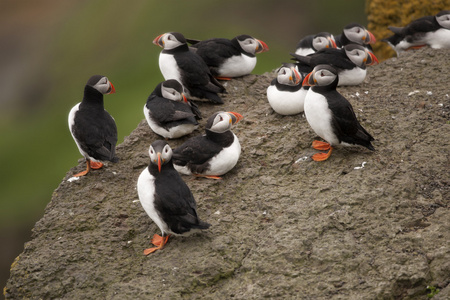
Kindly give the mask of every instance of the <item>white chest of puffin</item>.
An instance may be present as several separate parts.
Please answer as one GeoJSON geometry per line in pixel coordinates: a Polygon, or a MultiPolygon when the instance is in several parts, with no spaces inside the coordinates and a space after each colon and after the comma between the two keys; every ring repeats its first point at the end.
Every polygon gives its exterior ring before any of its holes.
{"type": "Polygon", "coordinates": [[[294,115],[303,112],[304,108],[304,100],[306,95],[307,89],[302,87],[302,83],[303,79],[301,75],[297,70],[295,64],[289,63],[284,63],[277,72],[277,77],[273,80],[267,90],[267,98],[270,105],[275,112],[282,115],[294,115]]]}
{"type": "Polygon", "coordinates": [[[221,179],[220,176],[230,171],[237,164],[241,151],[241,147],[237,136],[230,130],[232,125],[240,121],[244,117],[236,112],[219,112],[214,114],[208,119],[205,130],[206,134],[191,138],[181,145],[173,150],[173,159],[175,169],[182,174],[201,176],[216,179],[221,179]]]}

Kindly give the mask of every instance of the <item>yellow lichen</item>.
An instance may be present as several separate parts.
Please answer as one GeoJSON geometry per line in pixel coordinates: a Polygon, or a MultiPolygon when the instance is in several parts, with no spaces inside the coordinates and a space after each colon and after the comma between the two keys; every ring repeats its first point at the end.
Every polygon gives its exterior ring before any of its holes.
{"type": "Polygon", "coordinates": [[[378,59],[381,61],[396,55],[390,46],[386,43],[381,41],[381,39],[388,37],[393,34],[388,28],[388,26],[393,26],[402,27],[414,20],[427,15],[434,15],[440,11],[446,9],[450,9],[450,0],[401,0],[397,1],[385,0],[367,0],[366,5],[366,11],[368,19],[368,29],[374,34],[377,39],[377,43],[372,47],[378,59]]]}

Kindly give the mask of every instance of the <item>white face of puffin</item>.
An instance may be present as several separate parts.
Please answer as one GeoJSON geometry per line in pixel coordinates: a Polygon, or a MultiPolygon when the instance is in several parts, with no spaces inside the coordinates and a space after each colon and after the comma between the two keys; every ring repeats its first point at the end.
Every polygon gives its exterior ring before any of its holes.
{"type": "Polygon", "coordinates": [[[343,31],[346,37],[351,41],[360,44],[366,44],[372,42],[371,39],[372,39],[370,33],[364,28],[360,26],[355,26],[353,27],[344,29],[343,31]]]}
{"type": "Polygon", "coordinates": [[[170,100],[184,102],[182,101],[186,102],[187,100],[184,94],[179,91],[176,89],[171,87],[167,87],[163,84],[161,87],[161,92],[163,97],[170,100]]]}
{"type": "Polygon", "coordinates": [[[337,75],[337,74],[333,72],[328,69],[322,68],[321,68],[319,64],[319,67],[315,67],[312,73],[313,78],[316,83],[316,85],[321,86],[326,86],[330,84],[336,79],[337,75]]]}
{"type": "Polygon", "coordinates": [[[269,50],[268,46],[262,41],[259,40],[251,37],[241,40],[237,39],[239,43],[241,48],[246,52],[255,55],[255,54],[265,52],[269,50]]]}
{"type": "Polygon", "coordinates": [[[322,36],[317,36],[313,38],[312,45],[314,49],[319,50],[327,48],[336,48],[334,40],[334,37],[330,36],[329,38],[322,36]],[[333,42],[331,41],[333,38],[333,42]]]}
{"type": "Polygon", "coordinates": [[[443,28],[450,29],[450,11],[443,11],[439,13],[435,16],[436,20],[439,24],[439,25],[443,27],[443,28]]]}
{"type": "Polygon", "coordinates": [[[218,133],[222,133],[226,131],[231,129],[232,123],[232,119],[230,115],[226,112],[219,112],[215,117],[212,125],[210,129],[208,130],[218,133]]]}
{"type": "Polygon", "coordinates": [[[363,49],[361,49],[355,48],[357,49],[348,50],[346,49],[345,51],[348,58],[356,65],[362,67],[365,63],[367,60],[368,53],[363,49]]]}
{"type": "Polygon", "coordinates": [[[181,45],[183,45],[183,43],[178,40],[172,33],[164,33],[160,38],[161,41],[165,50],[170,50],[176,48],[181,45]]]}
{"type": "Polygon", "coordinates": [[[277,76],[277,80],[280,84],[292,86],[295,86],[301,83],[302,78],[300,74],[298,72],[295,67],[288,67],[284,66],[279,69],[277,76]]]}
{"type": "Polygon", "coordinates": [[[153,142],[152,144],[149,148],[149,155],[152,163],[159,166],[158,167],[159,171],[161,171],[161,166],[170,161],[172,157],[172,150],[170,146],[164,141],[160,140],[153,142]]]}
{"type": "Polygon", "coordinates": [[[110,94],[115,93],[115,89],[111,82],[109,81],[107,77],[102,77],[93,87],[98,91],[103,94],[110,94]]]}

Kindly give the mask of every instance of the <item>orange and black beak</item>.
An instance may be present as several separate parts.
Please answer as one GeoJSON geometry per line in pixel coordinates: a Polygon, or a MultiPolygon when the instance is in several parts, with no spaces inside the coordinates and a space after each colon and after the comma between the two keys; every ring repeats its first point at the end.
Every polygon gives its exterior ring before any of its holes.
{"type": "Polygon", "coordinates": [[[301,82],[302,78],[298,71],[297,71],[295,67],[291,67],[292,75],[289,79],[297,85],[301,82]]]}
{"type": "Polygon", "coordinates": [[[255,53],[260,53],[265,52],[269,50],[269,48],[266,43],[260,40],[256,40],[258,43],[258,45],[256,49],[255,53]]]}
{"type": "Polygon", "coordinates": [[[158,171],[161,172],[161,164],[162,166],[161,159],[161,154],[159,151],[157,154],[158,160],[157,158],[158,162],[157,160],[158,166],[158,171]]]}
{"type": "Polygon", "coordinates": [[[234,112],[227,112],[231,117],[230,121],[233,125],[237,123],[243,119],[243,116],[241,114],[234,112]]]}
{"type": "Polygon", "coordinates": [[[367,51],[368,54],[367,59],[365,63],[367,64],[365,65],[375,65],[379,63],[379,62],[377,58],[371,51],[367,51]]]}
{"type": "Polygon", "coordinates": [[[316,84],[316,80],[314,78],[313,72],[310,72],[310,73],[306,75],[302,83],[302,86],[314,86],[316,84]]]}
{"type": "MultiPolygon", "coordinates": [[[[333,48],[337,48],[336,42],[335,41],[333,37],[329,37],[327,38],[332,49],[333,48]]],[[[328,45],[327,48],[329,48],[328,45]]]]}
{"type": "Polygon", "coordinates": [[[372,44],[376,42],[376,38],[375,37],[370,31],[366,30],[366,34],[363,38],[364,43],[367,44],[372,44]]]}
{"type": "Polygon", "coordinates": [[[164,48],[164,42],[162,38],[165,34],[162,34],[158,36],[153,40],[153,44],[154,44],[163,48],[164,48]]]}
{"type": "Polygon", "coordinates": [[[106,94],[112,94],[116,92],[114,85],[113,86],[112,82],[108,82],[110,83],[110,91],[106,94]]]}
{"type": "Polygon", "coordinates": [[[185,93],[181,93],[181,95],[183,99],[184,102],[187,103],[188,103],[188,99],[187,98],[184,94],[185,93]]]}

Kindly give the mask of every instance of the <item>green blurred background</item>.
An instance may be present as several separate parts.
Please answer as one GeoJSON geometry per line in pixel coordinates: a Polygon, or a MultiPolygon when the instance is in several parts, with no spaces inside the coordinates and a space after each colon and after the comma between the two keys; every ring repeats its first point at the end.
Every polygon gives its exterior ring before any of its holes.
{"type": "Polygon", "coordinates": [[[161,49],[152,44],[152,40],[159,34],[170,31],[179,31],[189,38],[202,39],[213,37],[231,38],[240,34],[249,34],[267,43],[271,51],[259,55],[254,74],[269,72],[290,59],[289,52],[293,52],[297,42],[305,35],[324,31],[339,34],[344,26],[351,22],[358,22],[366,26],[365,0],[319,0],[311,1],[263,0],[240,1],[199,0],[195,1],[151,0],[120,1],[116,0],[62,1],[0,0],[0,183],[0,287],[4,286],[9,275],[9,268],[13,260],[23,249],[23,243],[30,239],[32,226],[41,217],[53,191],[59,184],[70,168],[76,166],[81,156],[68,130],[67,117],[71,108],[82,99],[84,86],[88,78],[94,74],[106,75],[115,84],[116,94],[105,97],[105,107],[115,118],[119,133],[119,144],[132,131],[143,118],[142,107],[157,83],[163,80],[158,67],[158,56],[161,49]]]}

